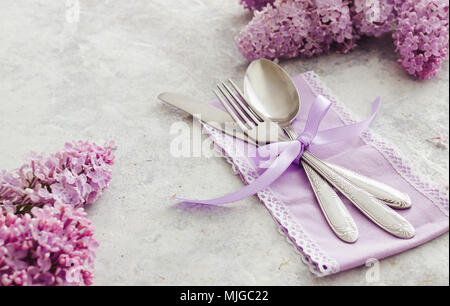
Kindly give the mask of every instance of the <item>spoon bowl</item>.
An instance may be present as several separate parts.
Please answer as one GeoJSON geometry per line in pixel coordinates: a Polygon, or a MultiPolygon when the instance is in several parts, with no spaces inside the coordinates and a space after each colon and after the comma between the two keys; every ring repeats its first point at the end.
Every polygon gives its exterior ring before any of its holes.
{"type": "Polygon", "coordinates": [[[264,119],[277,123],[280,127],[284,128],[289,127],[291,122],[295,119],[300,109],[300,100],[298,92],[294,84],[288,74],[279,66],[271,61],[264,59],[260,59],[251,63],[248,68],[244,80],[244,90],[245,94],[252,103],[252,107],[257,114],[264,119]]]}

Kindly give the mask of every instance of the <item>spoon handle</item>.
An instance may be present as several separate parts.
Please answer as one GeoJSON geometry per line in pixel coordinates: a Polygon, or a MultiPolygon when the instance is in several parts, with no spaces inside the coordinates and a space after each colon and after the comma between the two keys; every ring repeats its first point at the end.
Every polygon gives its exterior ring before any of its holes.
{"type": "Polygon", "coordinates": [[[357,241],[359,233],[356,224],[345,206],[333,188],[314,170],[305,162],[301,161],[303,167],[306,173],[324,216],[337,237],[346,242],[352,243],[357,241]]]}
{"type": "Polygon", "coordinates": [[[388,232],[397,237],[405,239],[412,239],[415,235],[415,229],[408,221],[371,194],[364,190],[356,186],[347,179],[341,176],[320,160],[308,152],[305,152],[302,157],[304,161],[321,175],[326,180],[342,193],[346,197],[364,214],[377,225],[388,232]]]}
{"type": "MultiPolygon", "coordinates": [[[[358,229],[353,219],[342,201],[330,184],[326,181],[313,169],[303,161],[300,161],[307,175],[309,181],[318,203],[327,222],[338,238],[348,243],[355,243],[359,235],[358,229]]],[[[296,139],[296,131],[289,127],[285,127],[284,130],[291,140],[296,139]]]]}

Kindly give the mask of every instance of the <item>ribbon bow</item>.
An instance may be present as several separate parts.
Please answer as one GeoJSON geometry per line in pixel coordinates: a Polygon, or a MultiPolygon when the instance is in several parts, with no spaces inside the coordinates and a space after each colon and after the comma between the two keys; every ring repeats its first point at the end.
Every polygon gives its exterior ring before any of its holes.
{"type": "MultiPolygon", "coordinates": [[[[292,163],[299,165],[303,152],[313,145],[322,145],[356,138],[370,125],[376,114],[380,104],[380,98],[377,98],[372,104],[372,114],[368,119],[355,123],[341,127],[318,131],[320,124],[331,107],[331,102],[324,97],[319,95],[311,107],[304,130],[295,141],[273,143],[257,148],[259,154],[270,152],[270,156],[276,156],[270,163],[265,172],[251,183],[243,188],[237,191],[222,197],[208,200],[195,200],[179,199],[182,204],[222,205],[238,201],[254,195],[268,187],[281,176],[292,163]]],[[[259,168],[263,168],[260,164],[259,168]]]]}

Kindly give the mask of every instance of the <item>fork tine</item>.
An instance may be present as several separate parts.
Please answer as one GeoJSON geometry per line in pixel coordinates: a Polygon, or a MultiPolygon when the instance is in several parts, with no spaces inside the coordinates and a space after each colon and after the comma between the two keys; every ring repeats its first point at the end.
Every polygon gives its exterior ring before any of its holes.
{"type": "Polygon", "coordinates": [[[241,99],[236,95],[234,91],[230,89],[230,88],[227,84],[223,82],[222,84],[223,86],[234,99],[239,105],[242,110],[247,116],[245,116],[246,123],[250,125],[252,124],[254,125],[258,125],[260,122],[253,114],[249,109],[244,103],[242,103],[241,99]]]}
{"type": "Polygon", "coordinates": [[[224,83],[220,83],[222,84],[218,84],[217,87],[221,93],[226,99],[228,103],[235,112],[238,113],[241,118],[242,121],[250,126],[251,126],[251,123],[241,109],[236,103],[236,101],[234,101],[233,97],[226,93],[224,89],[219,85],[221,85],[225,88],[224,83]]]}
{"type": "MultiPolygon", "coordinates": [[[[213,90],[214,93],[223,106],[242,131],[246,132],[248,129],[245,125],[241,120],[231,108],[230,106],[223,98],[219,93],[217,90],[213,90]]],[[[219,89],[220,91],[220,86],[219,89]]]]}
{"type": "Polygon", "coordinates": [[[248,112],[252,118],[256,123],[260,122],[264,122],[264,121],[253,109],[250,104],[247,100],[245,96],[241,90],[235,83],[232,79],[228,79],[229,82],[242,99],[248,106],[249,107],[242,107],[249,110],[249,112],[248,112]]]}

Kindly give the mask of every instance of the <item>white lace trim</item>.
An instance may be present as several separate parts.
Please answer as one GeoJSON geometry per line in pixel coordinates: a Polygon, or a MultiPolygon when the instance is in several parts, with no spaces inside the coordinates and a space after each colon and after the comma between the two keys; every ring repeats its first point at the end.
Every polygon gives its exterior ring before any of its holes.
{"type": "MultiPolygon", "coordinates": [[[[269,187],[258,193],[258,197],[268,210],[275,221],[279,226],[279,231],[301,256],[303,262],[308,265],[311,272],[320,277],[336,273],[340,271],[339,263],[323,251],[308,234],[297,220],[292,219],[288,206],[274,196],[273,191],[269,187]]],[[[372,132],[364,132],[361,136],[362,140],[375,148],[388,160],[395,170],[413,186],[423,194],[447,216],[449,215],[449,207],[448,192],[441,190],[426,176],[411,168],[410,164],[398,152],[394,147],[372,132]]],[[[202,125],[216,144],[222,149],[222,153],[226,159],[230,163],[235,174],[239,174],[247,184],[253,182],[258,176],[253,165],[235,143],[233,138],[207,125],[202,125]]],[[[330,89],[326,87],[314,72],[307,72],[301,76],[316,94],[321,94],[332,102],[334,110],[345,124],[350,124],[356,122],[355,117],[338,99],[333,96],[330,89]]]]}
{"type": "MultiPolygon", "coordinates": [[[[257,194],[259,198],[264,204],[273,218],[279,226],[280,231],[295,248],[301,256],[303,262],[308,265],[311,272],[318,276],[323,276],[339,272],[339,265],[337,261],[326,254],[311,238],[299,223],[293,219],[286,205],[274,196],[273,192],[269,186],[257,194]]],[[[243,180],[248,184],[252,183],[258,176],[255,167],[244,154],[243,150],[236,146],[233,138],[207,125],[203,125],[203,127],[217,145],[222,148],[224,156],[231,165],[235,174],[240,174],[243,180]]]]}

